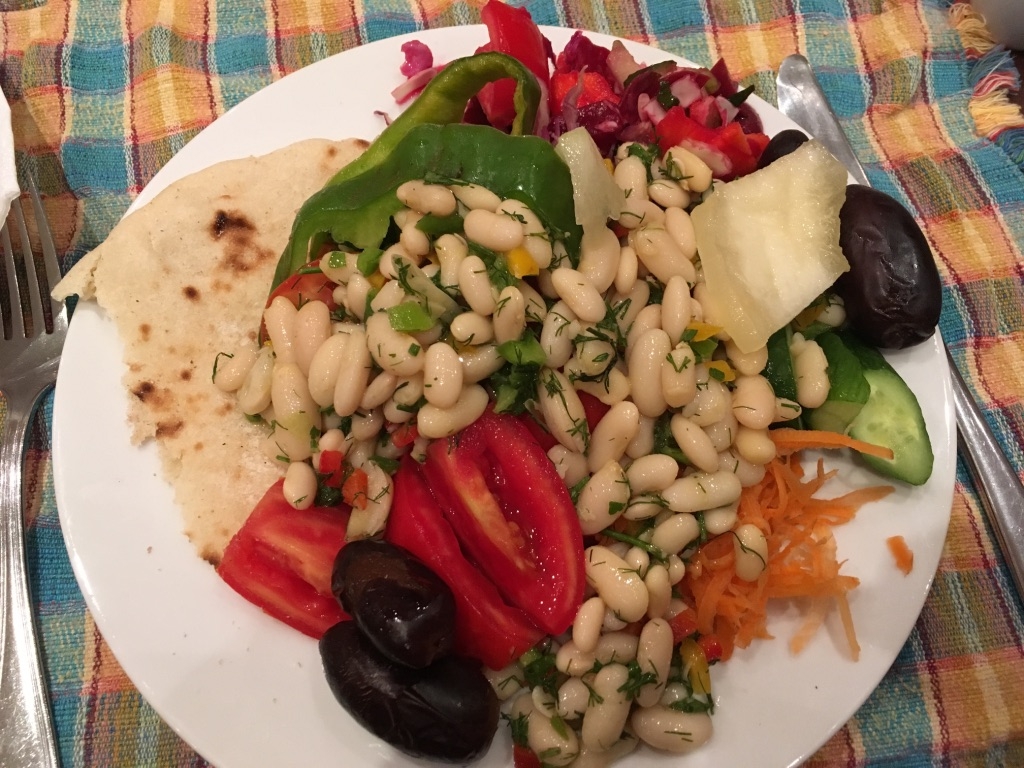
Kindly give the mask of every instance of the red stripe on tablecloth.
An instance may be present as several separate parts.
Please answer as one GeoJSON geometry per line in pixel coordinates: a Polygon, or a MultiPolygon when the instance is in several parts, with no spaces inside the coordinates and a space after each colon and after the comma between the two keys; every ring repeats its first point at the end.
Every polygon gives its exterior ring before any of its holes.
{"type": "Polygon", "coordinates": [[[126,0],[124,9],[125,29],[127,40],[123,43],[126,47],[125,55],[127,60],[127,76],[125,86],[125,93],[127,100],[128,118],[130,167],[129,192],[133,197],[140,192],[144,183],[140,181],[141,167],[141,159],[139,149],[139,138],[136,123],[135,94],[135,60],[133,48],[132,31],[130,27],[130,20],[132,16],[132,0],[126,0]]]}
{"type": "Polygon", "coordinates": [[[283,57],[280,24],[278,0],[271,0],[270,6],[271,10],[271,16],[272,32],[274,40],[274,49],[275,61],[272,67],[272,80],[276,80],[283,76],[283,57]]]}
{"type": "Polygon", "coordinates": [[[216,119],[218,114],[213,82],[214,76],[210,66],[209,57],[210,33],[210,21],[211,17],[210,6],[210,0],[203,3],[203,13],[204,29],[202,39],[202,58],[203,70],[206,74],[206,79],[211,119],[216,119]]]}
{"type": "Polygon", "coordinates": [[[102,654],[101,649],[102,640],[99,632],[93,623],[87,620],[85,625],[92,630],[93,642],[93,661],[90,672],[90,676],[86,699],[86,716],[83,730],[87,737],[83,739],[83,764],[87,766],[93,764],[93,740],[89,737],[92,733],[95,725],[98,705],[98,692],[102,654]]]}

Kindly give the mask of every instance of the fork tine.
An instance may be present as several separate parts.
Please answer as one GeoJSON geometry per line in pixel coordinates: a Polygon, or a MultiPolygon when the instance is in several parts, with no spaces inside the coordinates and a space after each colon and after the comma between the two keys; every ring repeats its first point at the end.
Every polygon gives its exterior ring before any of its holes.
{"type": "MultiPolygon", "coordinates": [[[[62,275],[56,252],[53,236],[33,174],[28,174],[27,181],[40,239],[43,256],[48,294],[60,282],[62,275]]],[[[62,303],[50,299],[54,317],[62,308],[62,303]]]]}
{"type": "Polygon", "coordinates": [[[3,251],[5,268],[7,275],[7,297],[0,297],[0,301],[9,317],[4,317],[4,324],[11,327],[11,339],[24,338],[25,334],[24,316],[22,311],[18,276],[15,261],[15,255],[10,236],[9,226],[5,222],[0,232],[0,241],[3,251]]]}
{"type": "Polygon", "coordinates": [[[31,318],[31,335],[37,336],[46,332],[44,314],[40,294],[40,288],[26,223],[20,198],[12,203],[10,211],[10,216],[17,226],[22,247],[21,249],[26,278],[26,286],[31,318]]]}

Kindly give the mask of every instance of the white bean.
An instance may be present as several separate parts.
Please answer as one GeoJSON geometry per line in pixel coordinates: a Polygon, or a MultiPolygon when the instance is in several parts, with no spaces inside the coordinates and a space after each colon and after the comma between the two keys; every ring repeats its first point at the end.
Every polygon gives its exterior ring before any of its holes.
{"type": "Polygon", "coordinates": [[[649,567],[644,577],[644,583],[648,590],[649,600],[647,615],[649,619],[657,619],[664,616],[669,606],[672,595],[668,569],[663,564],[654,564],[649,567]]]}
{"type": "Polygon", "coordinates": [[[350,541],[373,536],[384,529],[390,510],[393,497],[393,486],[390,476],[374,462],[368,461],[362,467],[368,474],[367,501],[365,508],[354,506],[351,511],[345,538],[350,541]]]}
{"type": "Polygon", "coordinates": [[[375,312],[383,312],[402,303],[406,299],[406,294],[400,282],[396,280],[388,280],[384,285],[377,293],[370,302],[370,307],[375,312]]]}
{"type": "Polygon", "coordinates": [[[634,460],[652,453],[654,444],[654,429],[656,419],[641,415],[640,428],[636,436],[627,447],[626,451],[626,455],[634,460]]]}
{"type": "Polygon", "coordinates": [[[749,376],[745,375],[738,375],[734,383],[732,397],[732,411],[738,422],[742,425],[752,429],[764,429],[771,425],[775,416],[775,395],[771,385],[766,378],[760,375],[749,376]]]}
{"type": "Polygon", "coordinates": [[[375,313],[366,320],[366,344],[375,362],[384,370],[401,377],[408,377],[423,370],[425,355],[422,347],[410,334],[398,331],[393,328],[387,313],[375,313]]]}
{"type": "Polygon", "coordinates": [[[457,351],[445,342],[436,342],[427,349],[424,365],[424,396],[429,403],[443,410],[453,407],[462,391],[463,383],[463,367],[457,351]]]}
{"type": "Polygon", "coordinates": [[[541,330],[540,341],[541,346],[545,353],[547,366],[553,368],[560,368],[566,364],[572,355],[574,346],[573,341],[579,329],[579,324],[575,314],[564,301],[558,301],[547,313],[541,330]]]}
{"type": "Polygon", "coordinates": [[[429,402],[420,408],[417,419],[418,432],[423,436],[430,438],[441,438],[450,436],[467,427],[478,419],[486,409],[488,398],[487,391],[477,383],[463,388],[454,404],[448,408],[441,408],[429,402]]]}
{"type": "Polygon", "coordinates": [[[654,681],[641,687],[636,696],[636,702],[641,707],[653,706],[659,702],[667,682],[673,649],[673,640],[672,631],[667,621],[663,618],[653,618],[644,625],[640,634],[636,659],[642,673],[653,673],[654,681]]]}
{"type": "Polygon", "coordinates": [[[608,369],[603,379],[595,381],[586,381],[578,378],[583,372],[578,366],[578,361],[574,358],[568,361],[563,370],[569,378],[574,380],[574,386],[577,391],[586,392],[594,396],[606,405],[611,406],[621,402],[630,396],[632,388],[630,380],[618,367],[608,369]]]}
{"type": "Polygon", "coordinates": [[[585,713],[591,697],[591,690],[580,677],[569,677],[559,688],[557,710],[559,715],[565,720],[575,720],[581,717],[585,713]]]}
{"type": "Polygon", "coordinates": [[[698,472],[678,479],[661,494],[671,509],[676,512],[692,513],[706,510],[732,503],[739,498],[742,488],[736,475],[718,470],[714,472],[698,472]]]}
{"type": "Polygon", "coordinates": [[[493,316],[494,336],[496,343],[500,345],[509,341],[518,340],[522,335],[526,326],[526,306],[524,296],[516,286],[506,286],[499,295],[493,316]]]}
{"type": "Polygon", "coordinates": [[[672,514],[657,524],[651,536],[651,544],[658,547],[667,555],[680,553],[700,535],[700,527],[694,515],[686,513],[672,514]]]}
{"type": "Polygon", "coordinates": [[[573,487],[588,475],[587,459],[583,454],[573,451],[560,444],[556,444],[548,450],[547,455],[554,465],[556,470],[567,486],[573,487]]]}
{"type": "Polygon", "coordinates": [[[665,216],[665,225],[666,229],[683,256],[692,261],[696,254],[696,236],[690,215],[681,207],[666,207],[665,216]]]}
{"type": "Polygon", "coordinates": [[[637,621],[646,614],[648,603],[648,592],[640,576],[629,569],[624,560],[606,547],[595,545],[586,550],[585,572],[587,581],[604,601],[608,609],[625,622],[637,621]]]}
{"type": "Polygon", "coordinates": [[[650,296],[650,287],[645,280],[636,280],[628,292],[613,294],[610,304],[620,332],[623,336],[627,335],[634,321],[643,308],[647,306],[650,296]]]}
{"type": "Polygon", "coordinates": [[[470,210],[479,209],[484,209],[495,212],[501,203],[499,196],[482,186],[475,184],[454,184],[449,187],[457,200],[470,210]]]}
{"type": "Polygon", "coordinates": [[[579,751],[579,742],[575,730],[562,725],[556,728],[554,718],[549,714],[535,709],[528,717],[528,746],[535,755],[543,755],[544,764],[556,767],[566,766],[574,761],[579,751]]]}
{"type": "Polygon", "coordinates": [[[650,556],[646,550],[638,546],[632,546],[623,556],[629,567],[637,572],[641,577],[646,579],[646,575],[650,567],[650,556]]]}
{"type": "Polygon", "coordinates": [[[734,442],[734,449],[739,456],[756,465],[765,465],[775,457],[777,450],[774,442],[769,435],[768,430],[754,430],[741,425],[738,429],[734,442]]]}
{"type": "Polygon", "coordinates": [[[593,686],[595,697],[595,703],[589,707],[584,715],[581,731],[581,740],[584,746],[592,749],[605,750],[611,747],[619,740],[629,715],[632,700],[624,690],[629,677],[628,669],[621,664],[611,664],[602,668],[595,676],[593,686]]]}
{"type": "Polygon", "coordinates": [[[584,651],[577,646],[574,640],[569,640],[556,651],[555,666],[561,673],[576,677],[580,677],[592,670],[597,657],[593,651],[584,651]]]}
{"type": "Polygon", "coordinates": [[[499,352],[496,345],[487,343],[463,350],[460,356],[464,372],[464,384],[475,384],[486,378],[501,368],[506,362],[499,352]]]}
{"type": "Polygon", "coordinates": [[[267,333],[278,361],[284,363],[295,362],[294,351],[295,319],[298,311],[293,303],[287,298],[283,296],[276,296],[264,311],[263,318],[267,333]]]}
{"type": "Polygon", "coordinates": [[[581,321],[595,323],[600,321],[604,318],[607,308],[601,294],[590,279],[577,270],[561,267],[552,271],[551,275],[553,284],[559,296],[572,310],[581,321]]]}
{"type": "Polygon", "coordinates": [[[593,535],[611,525],[624,511],[629,499],[629,489],[622,466],[615,460],[608,460],[590,479],[581,491],[576,507],[583,535],[593,535]]]}
{"type": "Polygon", "coordinates": [[[662,329],[662,306],[658,304],[650,304],[642,309],[637,315],[626,335],[626,354],[627,358],[639,338],[650,329],[662,329]]]}
{"type": "Polygon", "coordinates": [[[639,262],[635,250],[630,246],[621,246],[618,263],[614,281],[614,286],[616,291],[621,294],[628,293],[637,281],[639,262]]]}
{"type": "Polygon", "coordinates": [[[640,740],[657,749],[676,754],[688,753],[705,744],[711,737],[713,728],[710,716],[705,713],[690,713],[677,710],[660,704],[654,706],[637,708],[632,714],[630,721],[633,731],[640,740]]]}
{"type": "Polygon", "coordinates": [[[683,407],[682,413],[692,420],[699,426],[707,426],[721,420],[730,411],[731,397],[729,390],[723,383],[711,376],[705,364],[701,363],[696,366],[695,373],[697,392],[693,399],[683,407]]]}
{"type": "Polygon", "coordinates": [[[601,633],[601,626],[606,607],[602,599],[598,596],[593,596],[585,601],[578,610],[572,626],[572,638],[578,648],[585,653],[591,653],[596,649],[601,633]]]}
{"type": "Polygon", "coordinates": [[[662,328],[668,333],[673,344],[678,344],[691,320],[691,296],[689,283],[682,277],[677,275],[672,277],[665,286],[662,301],[662,328]]]}
{"type": "Polygon", "coordinates": [[[751,487],[758,484],[764,477],[766,471],[764,464],[754,464],[741,457],[733,448],[722,452],[720,456],[719,470],[732,471],[738,478],[744,488],[751,487]]]}
{"type": "Polygon", "coordinates": [[[216,357],[214,365],[215,371],[213,377],[214,384],[223,392],[234,392],[241,388],[249,373],[259,356],[259,349],[253,342],[239,347],[232,355],[222,354],[216,357]]]}
{"type": "MultiPolygon", "coordinates": [[[[697,395],[698,390],[696,357],[691,348],[686,342],[681,342],[666,355],[660,369],[660,382],[663,396],[668,406],[675,408],[683,407],[692,402],[697,395]]],[[[672,334],[667,334],[670,339],[672,334]]]]}
{"type": "Polygon", "coordinates": [[[548,312],[547,306],[542,296],[528,283],[521,281],[518,287],[524,298],[526,307],[525,312],[527,323],[544,323],[548,312]]]}
{"type": "Polygon", "coordinates": [[[674,276],[681,276],[689,283],[696,283],[696,274],[693,264],[679,248],[666,229],[651,223],[637,229],[633,234],[632,242],[640,262],[662,283],[666,283],[674,276]]]}
{"type": "Polygon", "coordinates": [[[579,453],[585,453],[589,442],[589,431],[583,406],[578,395],[566,377],[560,371],[549,368],[543,368],[538,376],[537,399],[545,423],[552,435],[564,446],[579,453]]]}
{"type": "Polygon", "coordinates": [[[668,336],[662,329],[650,329],[638,338],[628,356],[628,365],[632,387],[632,397],[642,415],[652,418],[657,418],[667,409],[661,383],[661,370],[663,362],[671,350],[671,344],[668,336]]]}
{"type": "Polygon", "coordinates": [[[307,509],[312,506],[315,500],[317,488],[317,479],[316,474],[310,465],[304,461],[290,462],[284,478],[282,492],[286,500],[294,508],[300,510],[307,509]]]}
{"type": "Polygon", "coordinates": [[[717,470],[719,465],[718,452],[707,433],[684,415],[676,413],[672,416],[670,426],[672,434],[679,448],[686,457],[689,463],[706,472],[713,472],[717,470]]]}
{"type": "Polygon", "coordinates": [[[358,411],[352,415],[350,433],[354,440],[362,442],[373,440],[377,437],[381,429],[384,425],[384,418],[381,409],[377,408],[367,411],[358,411]]]}
{"type": "Polygon", "coordinates": [[[333,405],[335,387],[342,370],[342,365],[350,339],[349,334],[339,333],[330,336],[319,348],[314,355],[307,368],[309,390],[311,395],[319,406],[324,407],[333,405]]]}
{"type": "Polygon", "coordinates": [[[702,428],[708,436],[716,451],[721,452],[727,450],[731,445],[739,425],[738,421],[730,410],[722,419],[702,428]]]}
{"type": "Polygon", "coordinates": [[[749,582],[756,581],[766,569],[768,554],[767,542],[763,532],[753,524],[744,524],[736,527],[734,540],[735,570],[738,577],[743,580],[749,582]]]}
{"type": "MultiPolygon", "coordinates": [[[[345,374],[338,376],[333,396],[334,411],[339,416],[344,417],[352,415],[359,407],[365,393],[372,364],[370,352],[367,346],[367,334],[361,330],[355,330],[349,336],[348,342],[345,346],[341,369],[345,374]]],[[[388,318],[384,317],[386,323],[388,318]]]]}
{"type": "Polygon", "coordinates": [[[349,313],[361,320],[365,318],[367,306],[367,300],[373,287],[371,283],[362,274],[355,272],[351,276],[347,285],[345,300],[345,304],[349,313]]]}
{"type": "Polygon", "coordinates": [[[616,662],[626,664],[635,659],[638,646],[638,636],[629,631],[612,630],[600,635],[595,653],[596,660],[603,664],[616,662]]]}
{"type": "Polygon", "coordinates": [[[359,404],[359,409],[368,410],[381,406],[391,398],[400,382],[399,378],[393,374],[382,370],[373,379],[369,381],[359,404]]]}
{"type": "Polygon", "coordinates": [[[597,472],[609,462],[617,462],[622,458],[629,443],[638,433],[640,426],[640,414],[635,404],[628,402],[621,402],[612,406],[595,427],[591,437],[588,455],[588,465],[591,472],[597,472]]]}
{"type": "Polygon", "coordinates": [[[663,208],[667,209],[674,207],[682,209],[690,205],[690,194],[672,179],[657,179],[648,185],[648,194],[651,199],[663,208]]]}
{"type": "Polygon", "coordinates": [[[661,492],[673,483],[678,473],[678,465],[675,459],[663,454],[649,454],[636,459],[628,468],[626,472],[632,493],[637,494],[661,492]]]}
{"type": "Polygon", "coordinates": [[[804,339],[801,334],[794,334],[790,347],[792,356],[797,389],[797,400],[803,408],[816,408],[822,405],[827,398],[830,388],[829,380],[827,375],[828,361],[823,351],[816,341],[804,339]]]}
{"type": "Polygon", "coordinates": [[[614,281],[618,270],[620,251],[619,241],[615,233],[606,227],[584,232],[581,244],[579,271],[589,279],[597,291],[602,293],[608,289],[614,281]]]}
{"type": "Polygon", "coordinates": [[[553,249],[550,237],[539,218],[526,204],[521,201],[513,199],[507,199],[500,204],[497,211],[520,221],[525,236],[523,246],[540,269],[546,269],[551,265],[553,258],[553,249]]]}
{"type": "Polygon", "coordinates": [[[734,503],[706,511],[702,513],[706,530],[710,535],[715,536],[723,534],[731,530],[735,525],[738,518],[738,501],[734,503]]]}
{"type": "Polygon", "coordinates": [[[422,214],[432,214],[438,216],[448,216],[456,211],[456,199],[451,190],[444,186],[435,184],[430,184],[420,180],[411,180],[400,185],[396,191],[396,195],[403,204],[422,214]]]}
{"type": "Polygon", "coordinates": [[[674,165],[684,180],[687,188],[691,191],[701,193],[705,191],[712,185],[712,171],[705,162],[695,154],[680,146],[676,146],[669,150],[663,159],[666,166],[674,165]]]}
{"type": "Polygon", "coordinates": [[[459,235],[451,233],[442,234],[435,242],[434,246],[440,266],[440,282],[442,287],[447,288],[457,287],[459,283],[459,273],[462,262],[468,257],[468,243],[459,235]]]}
{"type": "Polygon", "coordinates": [[[260,413],[271,405],[271,387],[273,371],[275,366],[275,356],[273,350],[270,346],[264,346],[260,350],[243,383],[238,391],[238,405],[246,415],[255,415],[260,413]]]}
{"type": "Polygon", "coordinates": [[[742,352],[731,339],[725,342],[725,348],[728,359],[737,373],[750,376],[760,374],[767,363],[768,355],[767,348],[763,346],[748,353],[742,352]]]}
{"type": "Polygon", "coordinates": [[[501,252],[508,251],[523,244],[524,236],[522,225],[515,219],[510,216],[492,212],[485,209],[475,209],[468,212],[464,219],[464,231],[468,240],[478,243],[484,247],[494,251],[501,252]]]}
{"type": "Polygon", "coordinates": [[[479,314],[486,316],[493,315],[497,302],[497,291],[491,283],[484,262],[479,256],[470,255],[461,261],[458,272],[458,283],[459,289],[471,309],[479,314]]]}

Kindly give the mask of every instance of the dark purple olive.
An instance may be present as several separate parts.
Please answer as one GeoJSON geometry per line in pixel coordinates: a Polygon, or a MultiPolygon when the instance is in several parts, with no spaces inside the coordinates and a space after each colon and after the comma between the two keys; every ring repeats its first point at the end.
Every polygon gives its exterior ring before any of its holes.
{"type": "Polygon", "coordinates": [[[384,541],[366,539],[350,543],[341,550],[335,560],[332,577],[332,590],[344,609],[352,616],[360,629],[383,655],[396,662],[414,668],[425,667],[452,650],[455,633],[455,600],[450,588],[427,566],[404,549],[384,541]]]}
{"type": "Polygon", "coordinates": [[[376,735],[411,756],[454,762],[469,762],[483,754],[491,743],[498,724],[499,701],[477,662],[460,656],[446,656],[424,669],[413,669],[393,663],[377,652],[351,620],[333,626],[321,638],[319,647],[327,681],[337,699],[356,721],[376,735]]]}
{"type": "Polygon", "coordinates": [[[791,153],[808,140],[808,136],[798,129],[786,129],[772,137],[759,158],[757,169],[766,167],[776,160],[791,153]]]}
{"type": "Polygon", "coordinates": [[[928,242],[912,216],[899,202],[882,192],[862,185],[849,185],[840,214],[840,246],[852,268],[835,282],[835,291],[844,301],[849,325],[855,333],[868,343],[879,348],[898,349],[918,344],[932,336],[940,316],[942,300],[941,280],[928,242]]]}

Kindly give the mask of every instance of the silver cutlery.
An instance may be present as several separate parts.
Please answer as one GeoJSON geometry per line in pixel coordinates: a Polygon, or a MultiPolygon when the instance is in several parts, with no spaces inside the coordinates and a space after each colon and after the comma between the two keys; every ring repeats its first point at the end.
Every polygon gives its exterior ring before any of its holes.
{"type": "Polygon", "coordinates": [[[54,383],[68,325],[67,307],[50,299],[50,289],[61,279],[52,237],[35,184],[30,181],[30,196],[43,253],[43,269],[38,269],[29,244],[29,237],[20,199],[13,202],[7,222],[0,231],[7,290],[0,295],[4,334],[0,340],[0,389],[6,400],[6,415],[0,442],[0,591],[0,764],[6,768],[52,768],[60,765],[29,591],[24,542],[24,501],[22,478],[26,433],[41,397],[54,383]],[[21,246],[16,254],[12,239],[12,228],[21,246]]]}
{"type": "MultiPolygon", "coordinates": [[[[1024,600],[1024,487],[999,445],[970,392],[947,347],[943,344],[951,373],[954,407],[959,434],[958,445],[994,530],[1020,597],[1024,600]]],[[[806,58],[796,53],[782,61],[777,78],[779,109],[824,144],[845,166],[859,184],[870,186],[868,179],[814,74],[806,58]]]]}

